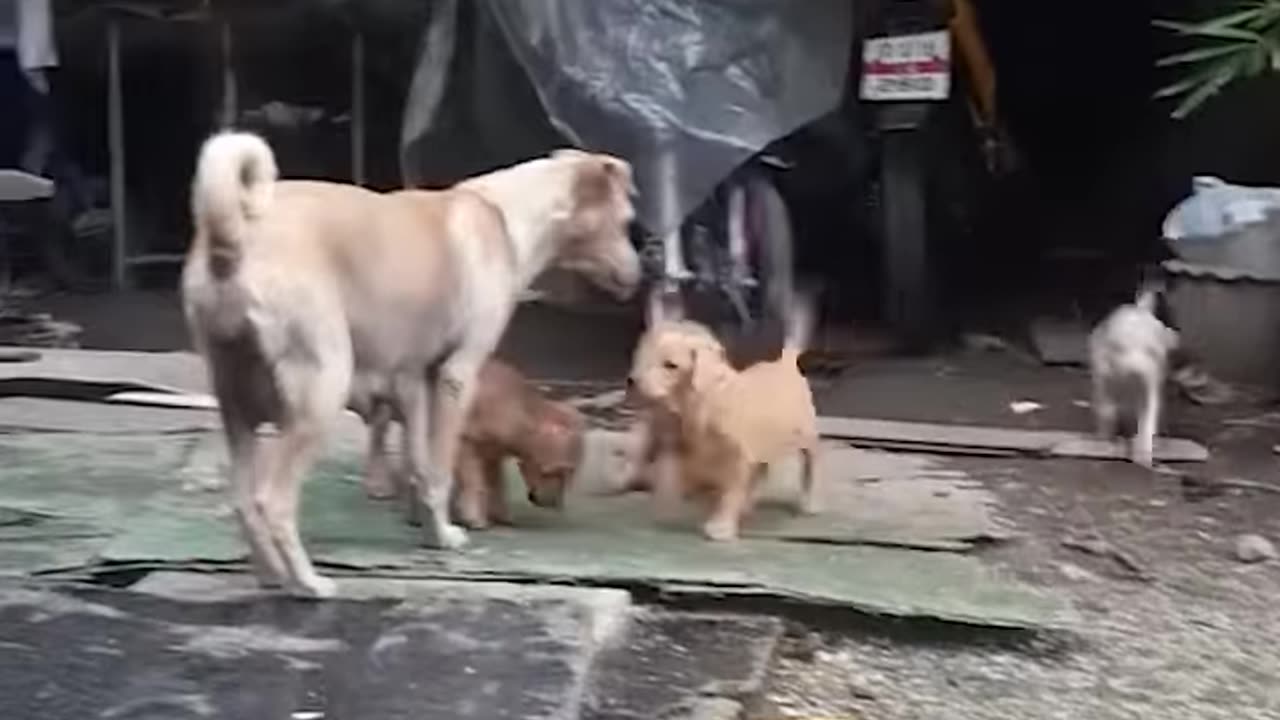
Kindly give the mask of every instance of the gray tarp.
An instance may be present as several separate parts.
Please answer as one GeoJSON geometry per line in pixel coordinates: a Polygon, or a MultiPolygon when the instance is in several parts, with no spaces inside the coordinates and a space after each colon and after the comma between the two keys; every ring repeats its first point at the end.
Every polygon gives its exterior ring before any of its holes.
{"type": "Polygon", "coordinates": [[[448,175],[483,171],[478,160],[449,159],[450,148],[439,142],[434,153],[423,150],[429,135],[469,131],[478,134],[489,166],[512,162],[555,143],[557,133],[573,144],[620,155],[634,164],[640,191],[638,217],[649,230],[662,233],[680,221],[738,164],[773,141],[836,108],[843,93],[853,34],[852,6],[848,0],[563,0],[490,0],[472,5],[442,0],[434,8],[407,100],[401,141],[403,172],[410,185],[453,180],[448,175]],[[462,106],[463,122],[440,119],[462,106]],[[488,45],[464,52],[467,37],[488,45]],[[504,62],[516,77],[506,77],[498,69],[504,62]],[[505,48],[494,48],[494,39],[505,39],[505,48]],[[458,20],[470,16],[473,29],[458,20]],[[458,99],[470,92],[471,102],[458,99]]]}

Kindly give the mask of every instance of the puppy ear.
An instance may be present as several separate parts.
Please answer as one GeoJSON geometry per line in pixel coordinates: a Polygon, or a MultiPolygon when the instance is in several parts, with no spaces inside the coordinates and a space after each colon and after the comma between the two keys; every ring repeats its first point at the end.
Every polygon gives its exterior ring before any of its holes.
{"type": "Polygon", "coordinates": [[[635,197],[639,194],[635,184],[631,165],[627,161],[611,156],[598,156],[602,164],[604,174],[617,186],[622,188],[629,197],[635,197]]]}
{"type": "Polygon", "coordinates": [[[701,344],[697,344],[691,350],[689,378],[691,387],[697,392],[705,391],[717,377],[721,359],[715,348],[701,344]]]}

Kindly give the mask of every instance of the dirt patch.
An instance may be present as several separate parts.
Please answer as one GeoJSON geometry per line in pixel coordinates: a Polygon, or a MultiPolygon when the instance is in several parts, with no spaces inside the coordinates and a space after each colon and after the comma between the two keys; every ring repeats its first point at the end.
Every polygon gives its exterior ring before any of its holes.
{"type": "MultiPolygon", "coordinates": [[[[910,645],[877,637],[823,637],[799,641],[777,665],[769,704],[758,717],[852,717],[889,720],[947,718],[1097,718],[1234,719],[1280,717],[1280,648],[1272,636],[1280,621],[1280,563],[1243,564],[1234,557],[1235,538],[1245,532],[1280,540],[1280,495],[1229,488],[1217,494],[1189,493],[1178,475],[1152,473],[1124,463],[1057,460],[950,460],[945,462],[981,481],[999,496],[1003,510],[1024,535],[1017,541],[985,551],[989,561],[1075,603],[1082,617],[1081,631],[1065,644],[1033,641],[1018,647],[942,643],[910,645]]],[[[1236,477],[1273,482],[1277,460],[1270,448],[1280,439],[1280,426],[1226,424],[1232,418],[1256,416],[1260,409],[1241,407],[1211,411],[1183,405],[1175,408],[1169,430],[1205,442],[1215,453],[1210,464],[1186,467],[1195,478],[1236,477]]],[[[1069,382],[1059,377],[1046,382],[1039,396],[1067,397],[1069,382]]]]}

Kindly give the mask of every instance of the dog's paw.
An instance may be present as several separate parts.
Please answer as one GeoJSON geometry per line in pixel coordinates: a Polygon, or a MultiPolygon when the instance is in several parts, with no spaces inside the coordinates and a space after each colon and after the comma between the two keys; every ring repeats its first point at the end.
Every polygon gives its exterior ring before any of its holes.
{"type": "Polygon", "coordinates": [[[709,521],[703,527],[703,533],[705,538],[711,541],[718,542],[732,542],[738,540],[738,529],[736,523],[729,521],[709,521]]]}
{"type": "Polygon", "coordinates": [[[332,598],[337,595],[337,584],[333,579],[318,575],[313,577],[290,588],[290,594],[295,597],[306,599],[323,599],[332,598]]]}
{"type": "Polygon", "coordinates": [[[802,496],[796,504],[795,509],[797,515],[804,516],[813,516],[819,514],[820,510],[820,504],[811,492],[802,496]]]}
{"type": "Polygon", "coordinates": [[[445,523],[438,526],[430,522],[423,524],[423,539],[424,545],[430,548],[444,550],[458,550],[466,546],[468,542],[468,535],[466,529],[451,523],[445,523]]]}
{"type": "Polygon", "coordinates": [[[399,489],[389,476],[385,475],[380,476],[366,475],[363,479],[362,486],[367,497],[372,500],[387,500],[395,498],[399,493],[399,489]]]}
{"type": "Polygon", "coordinates": [[[1148,469],[1154,468],[1154,463],[1153,452],[1151,448],[1138,448],[1133,451],[1132,460],[1135,464],[1148,469]]]}

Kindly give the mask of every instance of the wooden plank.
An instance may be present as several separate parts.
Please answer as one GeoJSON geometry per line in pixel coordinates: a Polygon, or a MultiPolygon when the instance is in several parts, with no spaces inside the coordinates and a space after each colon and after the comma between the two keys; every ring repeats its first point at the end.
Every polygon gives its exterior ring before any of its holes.
{"type": "MultiPolygon", "coordinates": [[[[1082,433],[1053,430],[1030,430],[854,418],[820,417],[818,422],[820,435],[841,440],[860,446],[909,451],[967,455],[1027,455],[1043,457],[1062,457],[1128,460],[1126,444],[1118,442],[1107,442],[1082,433]]],[[[1155,460],[1163,462],[1205,462],[1209,457],[1208,450],[1194,441],[1176,438],[1158,438],[1155,449],[1155,460]]]]}
{"type": "Polygon", "coordinates": [[[963,425],[953,425],[856,418],[821,417],[819,421],[819,433],[825,436],[847,439],[863,439],[945,446],[1005,449],[1028,453],[1048,453],[1054,445],[1072,437],[1072,433],[1057,431],[1037,431],[963,425]]]}

